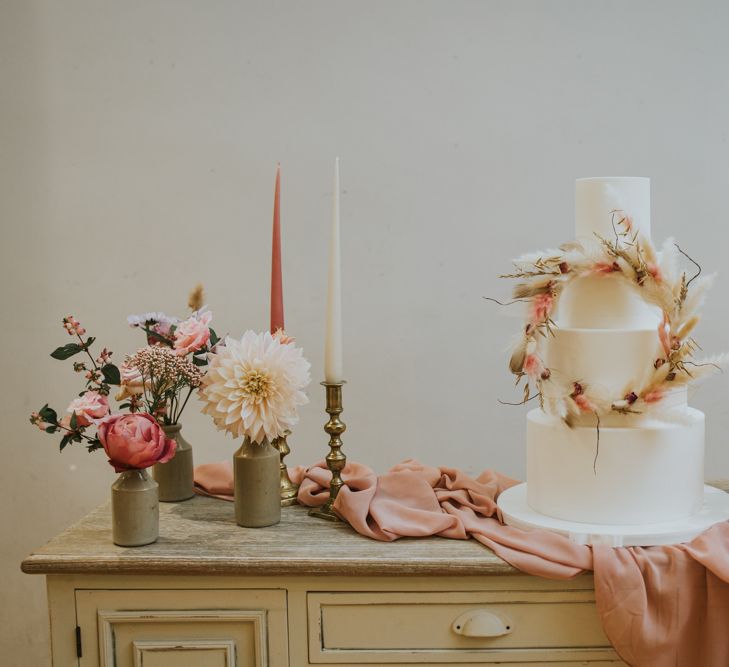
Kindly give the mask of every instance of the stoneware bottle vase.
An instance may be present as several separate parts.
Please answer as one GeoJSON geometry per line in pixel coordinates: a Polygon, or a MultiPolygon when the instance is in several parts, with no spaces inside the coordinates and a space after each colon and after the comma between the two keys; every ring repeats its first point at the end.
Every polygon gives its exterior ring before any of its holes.
{"type": "Polygon", "coordinates": [[[146,470],[130,470],[121,473],[117,479],[112,485],[112,526],[113,542],[119,546],[130,547],[142,546],[153,543],[158,539],[159,529],[159,518],[158,485],[150,476],[146,470]]]}
{"type": "Polygon", "coordinates": [[[181,433],[181,424],[161,426],[167,437],[174,440],[177,444],[174,457],[169,462],[157,464],[153,467],[153,476],[159,487],[159,500],[163,502],[174,502],[187,500],[194,496],[193,479],[193,455],[192,448],[181,433]]]}
{"type": "Polygon", "coordinates": [[[261,444],[253,443],[247,436],[242,445],[235,454],[233,462],[234,472],[234,498],[236,521],[241,527],[263,527],[279,523],[281,515],[280,492],[280,453],[265,439],[261,444]]]}

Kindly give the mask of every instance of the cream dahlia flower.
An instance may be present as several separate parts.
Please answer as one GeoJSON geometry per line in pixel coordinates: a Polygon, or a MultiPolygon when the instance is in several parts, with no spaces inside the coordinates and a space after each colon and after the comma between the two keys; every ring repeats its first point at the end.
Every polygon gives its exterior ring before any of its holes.
{"type": "Polygon", "coordinates": [[[228,431],[235,437],[246,436],[256,443],[262,443],[265,437],[270,441],[284,433],[298,422],[298,406],[306,404],[308,399],[302,390],[310,383],[310,364],[303,356],[301,348],[289,343],[283,343],[268,332],[258,334],[248,330],[240,340],[226,338],[224,347],[208,355],[209,363],[199,394],[205,404],[201,411],[211,416],[218,429],[228,431]]]}

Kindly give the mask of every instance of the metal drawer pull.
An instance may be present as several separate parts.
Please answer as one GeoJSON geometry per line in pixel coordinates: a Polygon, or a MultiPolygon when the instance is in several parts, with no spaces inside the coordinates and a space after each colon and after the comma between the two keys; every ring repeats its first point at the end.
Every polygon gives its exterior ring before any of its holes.
{"type": "Polygon", "coordinates": [[[513,626],[510,620],[503,616],[487,610],[480,609],[476,609],[465,612],[456,618],[451,627],[453,631],[457,634],[468,637],[497,637],[509,634],[512,630],[513,626]]]}

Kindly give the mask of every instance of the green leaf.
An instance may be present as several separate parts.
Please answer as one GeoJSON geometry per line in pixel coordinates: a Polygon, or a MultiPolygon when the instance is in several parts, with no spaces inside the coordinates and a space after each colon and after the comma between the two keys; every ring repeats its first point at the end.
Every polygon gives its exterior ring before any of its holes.
{"type": "Polygon", "coordinates": [[[87,451],[90,453],[96,450],[103,448],[103,446],[97,437],[96,439],[86,445],[87,447],[87,451]]]}
{"type": "Polygon", "coordinates": [[[105,380],[108,384],[113,385],[120,385],[121,383],[120,371],[119,371],[118,367],[110,363],[105,365],[101,369],[105,380]]]}
{"type": "Polygon", "coordinates": [[[43,421],[51,424],[55,424],[58,420],[56,411],[49,407],[46,403],[39,411],[39,415],[43,421]]]}
{"type": "Polygon", "coordinates": [[[145,332],[149,338],[159,341],[170,347],[173,347],[173,341],[158,333],[146,327],[142,327],[145,332]]]}
{"type": "Polygon", "coordinates": [[[64,360],[69,358],[80,352],[84,349],[80,344],[74,343],[69,343],[64,346],[56,348],[50,355],[52,357],[59,360],[64,360]]]}
{"type": "Polygon", "coordinates": [[[211,348],[215,346],[219,341],[220,339],[216,332],[211,328],[210,327],[210,332],[209,347],[211,348]]]}
{"type": "Polygon", "coordinates": [[[128,408],[131,407],[131,403],[127,402],[122,404],[119,407],[119,409],[123,410],[128,408]]]}
{"type": "Polygon", "coordinates": [[[55,425],[52,425],[47,427],[46,426],[45,430],[47,433],[51,433],[51,434],[56,432],[57,428],[55,425]]]}
{"type": "Polygon", "coordinates": [[[75,412],[74,411],[71,415],[70,421],[69,425],[72,430],[76,430],[78,426],[78,421],[77,416],[75,412]]]}
{"type": "Polygon", "coordinates": [[[85,342],[85,347],[88,348],[91,346],[96,339],[95,337],[89,337],[85,342]]]}
{"type": "Polygon", "coordinates": [[[70,443],[72,439],[70,435],[66,435],[61,439],[60,444],[60,451],[64,451],[62,450],[70,443]]]}
{"type": "Polygon", "coordinates": [[[199,358],[198,354],[193,354],[192,359],[193,365],[200,367],[205,366],[208,362],[204,359],[199,358]]]}

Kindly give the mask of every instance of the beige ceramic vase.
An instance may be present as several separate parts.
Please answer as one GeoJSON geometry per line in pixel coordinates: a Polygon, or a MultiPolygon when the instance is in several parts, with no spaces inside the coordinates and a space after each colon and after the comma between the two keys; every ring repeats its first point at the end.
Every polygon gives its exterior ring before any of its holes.
{"type": "Polygon", "coordinates": [[[281,515],[280,492],[280,453],[265,438],[262,444],[253,443],[247,436],[242,445],[235,454],[233,462],[234,472],[234,494],[236,522],[242,527],[263,527],[279,523],[281,515]]]}
{"type": "Polygon", "coordinates": [[[159,500],[163,502],[173,502],[182,501],[192,498],[194,494],[193,479],[193,456],[192,447],[181,434],[181,424],[161,426],[167,437],[175,440],[177,446],[174,457],[169,462],[156,464],[153,468],[153,476],[159,487],[159,500]]]}
{"type": "Polygon", "coordinates": [[[112,533],[114,543],[120,546],[131,547],[141,546],[153,543],[158,539],[159,521],[158,484],[151,478],[146,470],[130,470],[121,473],[117,479],[112,485],[112,533]]]}

